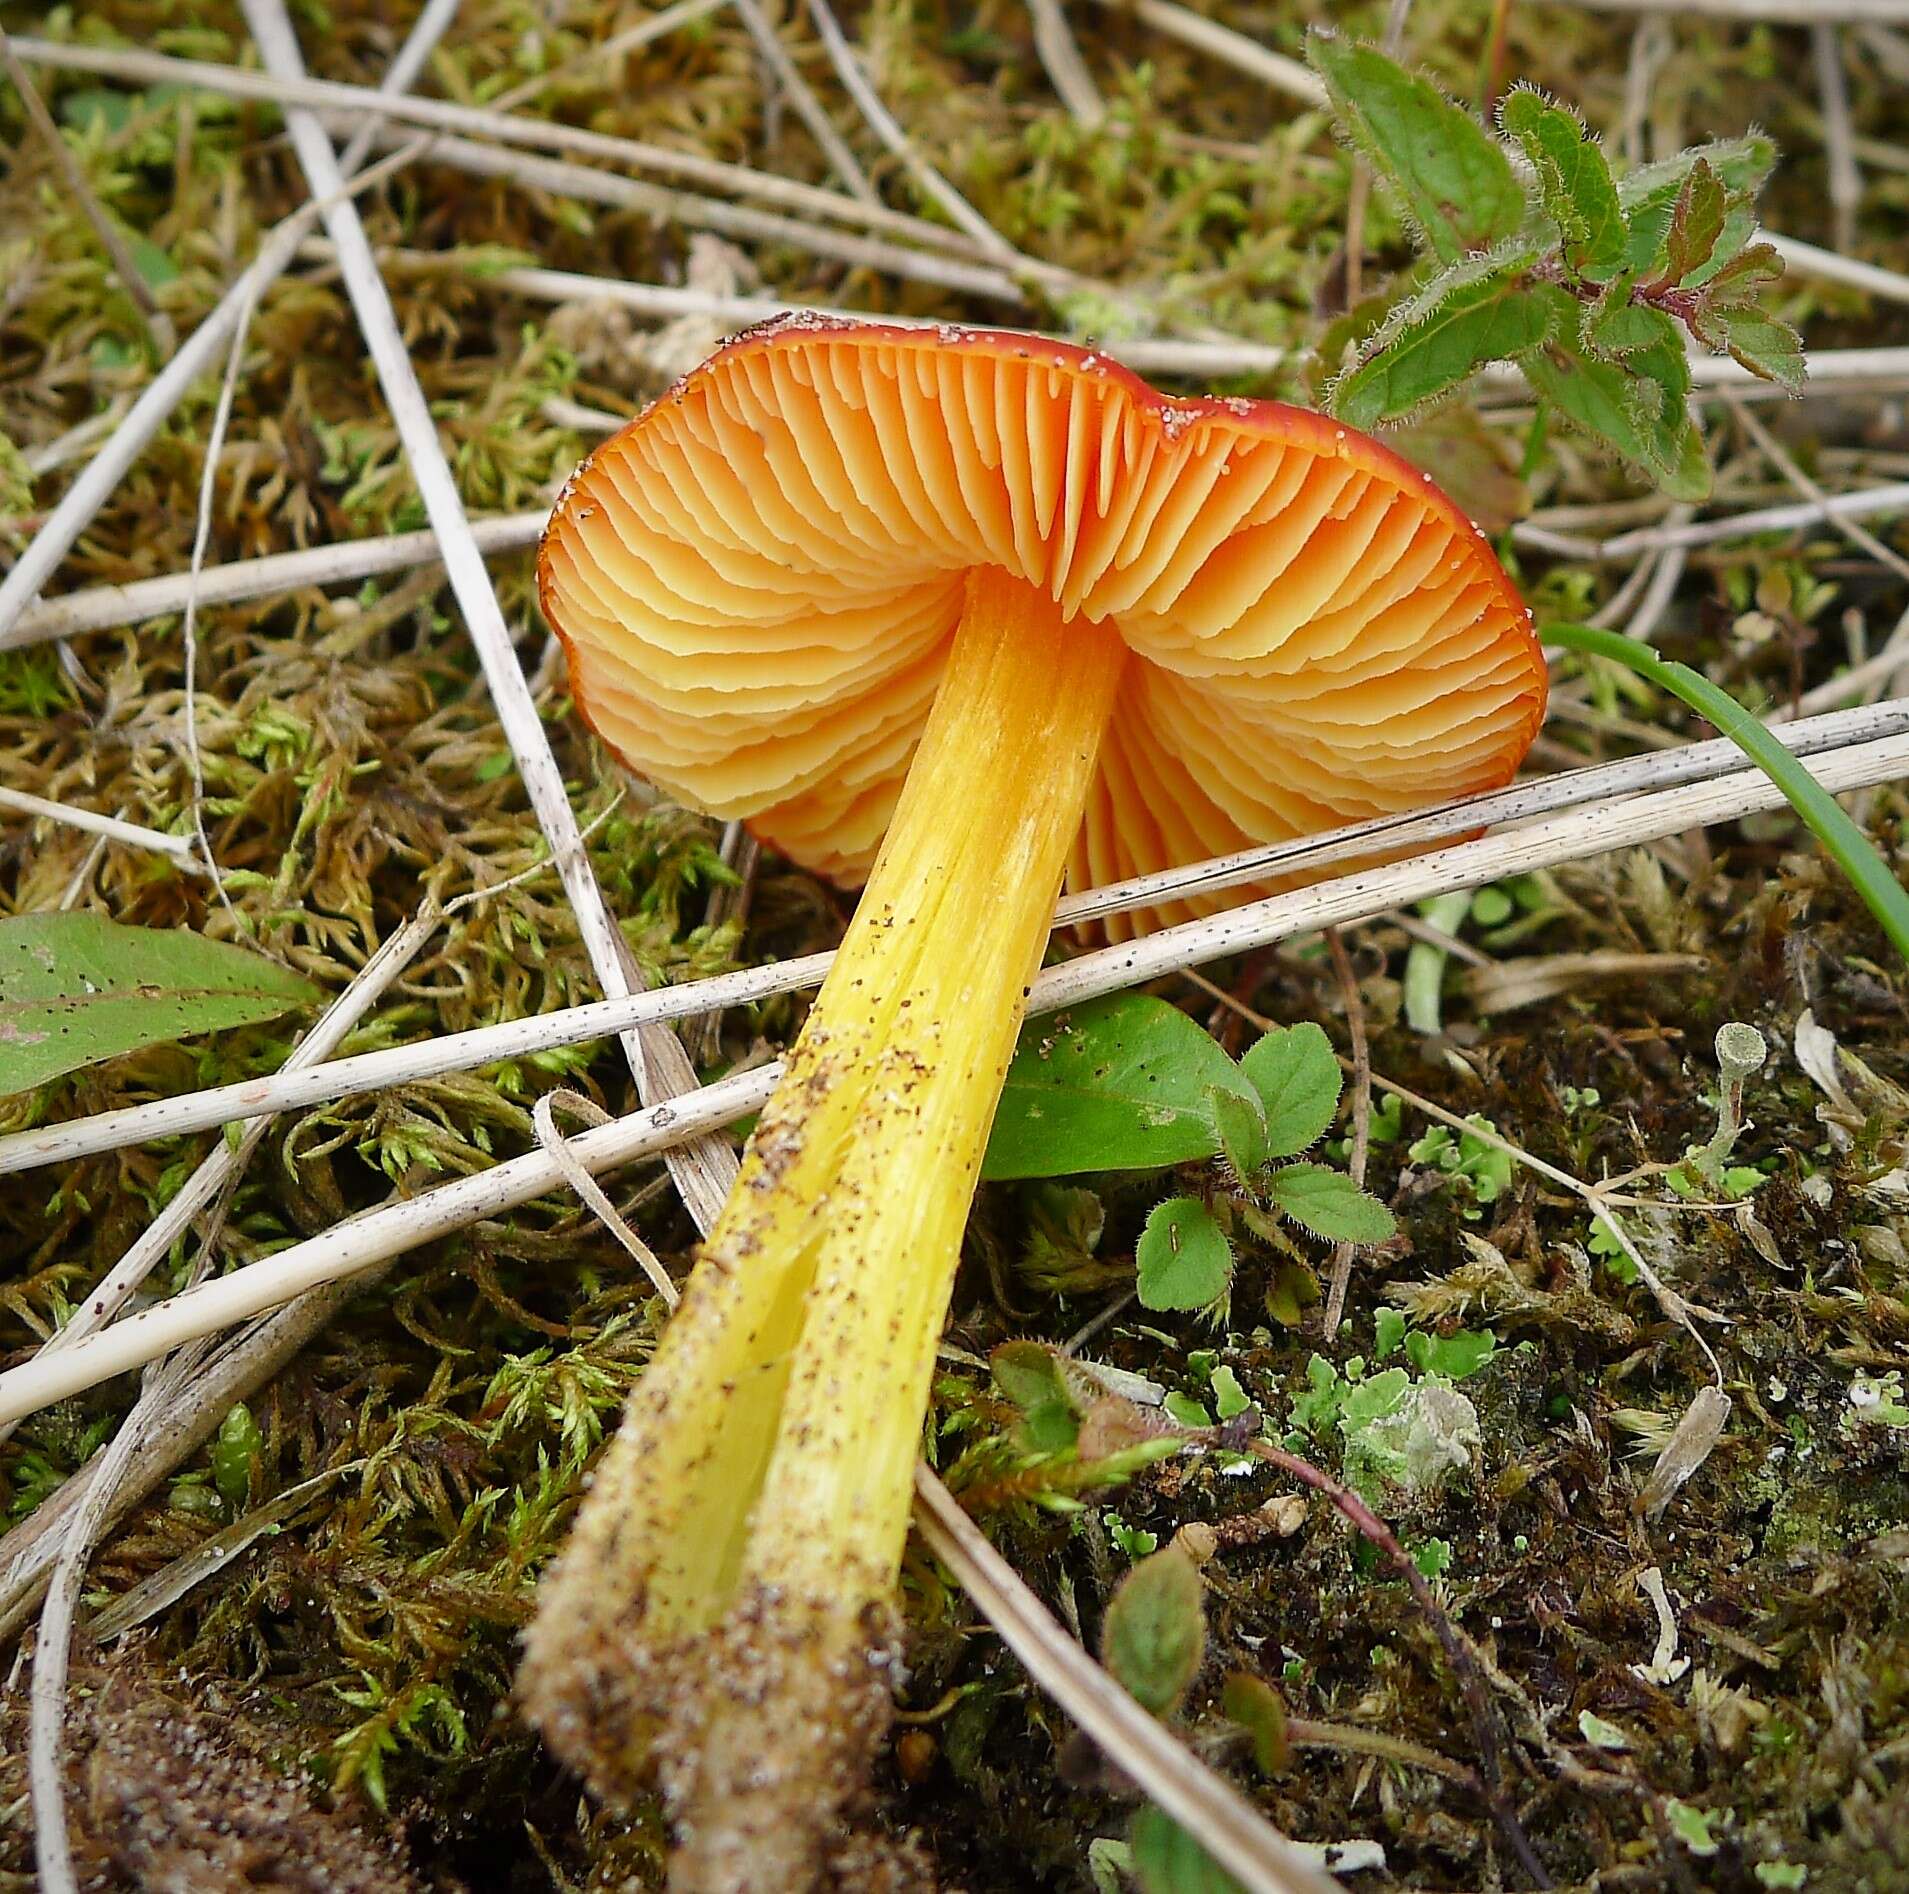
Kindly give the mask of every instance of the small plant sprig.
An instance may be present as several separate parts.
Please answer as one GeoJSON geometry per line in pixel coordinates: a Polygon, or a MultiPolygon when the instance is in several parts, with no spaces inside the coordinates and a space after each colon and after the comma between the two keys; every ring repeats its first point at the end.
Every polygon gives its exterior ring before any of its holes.
{"type": "Polygon", "coordinates": [[[1776,159],[1775,145],[1759,134],[1697,147],[1619,178],[1577,114],[1528,85],[1511,90],[1498,110],[1498,135],[1434,85],[1371,48],[1315,32],[1308,53],[1327,88],[1342,135],[1368,160],[1423,254],[1405,293],[1349,313],[1321,345],[1329,367],[1339,368],[1325,405],[1348,423],[1366,428],[1411,417],[1496,361],[1516,362],[1553,415],[1622,457],[1673,497],[1695,501],[1709,494],[1710,472],[1688,402],[1691,385],[1684,334],[1766,379],[1795,390],[1805,377],[1801,338],[1763,305],[1783,269],[1776,250],[1756,238],[1755,200],[1776,159]]]}
{"type": "Polygon", "coordinates": [[[1190,1017],[1158,999],[1128,995],[1091,1003],[1027,1028],[1007,1078],[982,1172],[985,1179],[1038,1178],[1209,1162],[1203,1190],[1167,1198],[1151,1211],[1136,1250],[1139,1300],[1154,1311],[1224,1311],[1235,1267],[1234,1236],[1241,1227],[1276,1247],[1284,1246],[1286,1222],[1325,1242],[1382,1243],[1396,1232],[1392,1213],[1341,1170],[1303,1157],[1325,1134],[1337,1114],[1343,1080],[1326,1032],[1312,1022],[1268,1031],[1236,1064],[1190,1017]]]}

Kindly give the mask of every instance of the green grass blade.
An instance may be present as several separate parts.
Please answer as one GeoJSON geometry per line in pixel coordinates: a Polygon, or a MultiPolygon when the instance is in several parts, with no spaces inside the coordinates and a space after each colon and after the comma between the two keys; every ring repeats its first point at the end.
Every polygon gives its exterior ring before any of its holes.
{"type": "Polygon", "coordinates": [[[1736,744],[1770,777],[1850,880],[1904,959],[1909,964],[1909,895],[1868,838],[1796,756],[1783,746],[1766,726],[1725,691],[1689,666],[1665,659],[1645,645],[1620,634],[1579,625],[1555,625],[1544,629],[1544,641],[1562,648],[1615,661],[1672,693],[1736,744]]]}

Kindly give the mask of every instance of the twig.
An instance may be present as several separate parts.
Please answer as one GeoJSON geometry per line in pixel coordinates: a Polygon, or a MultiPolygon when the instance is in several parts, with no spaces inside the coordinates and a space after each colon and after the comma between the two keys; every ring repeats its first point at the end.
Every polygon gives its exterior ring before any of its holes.
{"type": "MultiPolygon", "coordinates": [[[[823,953],[674,986],[623,1000],[597,1002],[330,1062],[321,1071],[265,1077],[0,1136],[0,1175],[76,1159],[144,1140],[176,1137],[261,1113],[284,1111],[584,1042],[650,1023],[741,1005],[821,983],[834,955],[823,953]]],[[[1525,821],[1590,803],[1615,813],[1638,805],[1610,801],[1621,794],[1708,782],[1741,769],[1742,752],[1725,738],[1667,752],[1574,770],[1426,811],[1395,816],[1112,884],[1066,897],[1056,910],[1059,927],[1197,894],[1209,895],[1277,874],[1316,871],[1334,862],[1432,844],[1497,823],[1525,821]]],[[[1831,759],[1909,732],[1909,699],[1786,723],[1778,734],[1795,753],[1831,759]]],[[[1203,920],[1153,937],[1186,940],[1217,923],[1203,920]]],[[[1515,853],[1526,830],[1493,837],[1491,846],[1515,853]]],[[[1355,874],[1311,890],[1343,890],[1363,879],[1355,874]]],[[[1395,902],[1384,901],[1342,918],[1388,913],[1395,902]]],[[[1464,859],[1456,852],[1421,858],[1419,866],[1464,859]]],[[[1404,900],[1443,891],[1436,880],[1404,900]]]]}
{"type": "Polygon", "coordinates": [[[1227,1783],[1208,1769],[1083,1651],[1007,1564],[931,1470],[917,1466],[915,1525],[932,1552],[948,1566],[1031,1676],[1170,1815],[1198,1839],[1210,1855],[1248,1887],[1270,1894],[1304,1890],[1306,1894],[1335,1894],[1338,1886],[1274,1829],[1227,1783]]]}
{"type": "Polygon", "coordinates": [[[1909,23],[1909,0],[1575,0],[1578,5],[1597,11],[1665,14],[1733,21],[1810,25],[1821,21],[1873,23],[1909,23]]]}
{"type": "Polygon", "coordinates": [[[1443,1647],[1467,1706],[1479,1752],[1485,1800],[1522,1866],[1538,1887],[1546,1890],[1554,1885],[1524,1833],[1505,1792],[1498,1726],[1474,1651],[1442,1607],[1421,1572],[1388,1527],[1356,1492],[1298,1455],[1261,1438],[1249,1438],[1243,1443],[1247,1453],[1284,1471],[1321,1494],[1387,1559],[1404,1579],[1443,1647]]]}
{"type": "Polygon", "coordinates": [[[1889,302],[1909,303],[1909,276],[1833,252],[1767,229],[1759,234],[1777,250],[1788,268],[1799,275],[1850,287],[1889,302]]]}
{"type": "Polygon", "coordinates": [[[382,120],[603,160],[647,173],[759,199],[804,214],[857,224],[921,242],[946,241],[946,228],[864,199],[671,147],[596,132],[558,122],[433,98],[411,97],[386,101],[372,89],[310,77],[297,81],[236,66],[142,52],[22,38],[17,45],[37,63],[147,82],[201,88],[221,96],[309,107],[323,116],[358,123],[382,120]]]}
{"type": "Polygon", "coordinates": [[[1324,86],[1306,66],[1171,0],[1100,0],[1101,4],[1119,12],[1129,12],[1142,23],[1254,78],[1276,91],[1314,108],[1322,108],[1328,103],[1324,86]]]}
{"type": "Polygon", "coordinates": [[[255,302],[254,298],[238,311],[204,454],[181,635],[183,651],[183,716],[187,758],[192,788],[190,812],[198,848],[220,902],[240,939],[249,937],[228,895],[204,822],[205,782],[197,719],[197,648],[196,625],[199,586],[210,536],[218,464],[230,418],[255,302]]]}
{"type": "MultiPolygon", "coordinates": [[[[1726,393],[1725,399],[1734,417],[1783,476],[1812,503],[1824,507],[1829,497],[1745,403],[1726,393]]],[[[1909,579],[1909,561],[1850,517],[1825,512],[1826,522],[1852,544],[1905,579],[1909,579]]]]}
{"type": "MultiPolygon", "coordinates": [[[[1357,980],[1338,927],[1323,931],[1345,1003],[1353,1066],[1352,1128],[1349,1173],[1356,1186],[1364,1187],[1369,1154],[1370,1128],[1371,1072],[1365,1012],[1357,980]]],[[[1356,1245],[1342,1241],[1333,1252],[1331,1277],[1321,1332],[1329,1345],[1337,1336],[1344,1313],[1356,1245]]]]}
{"type": "Polygon", "coordinates": [[[571,80],[597,64],[637,49],[698,20],[721,7],[727,0],[676,0],[674,4],[644,18],[632,26],[590,46],[568,59],[492,98],[491,109],[505,113],[538,96],[560,82],[571,80]]]}
{"type": "Polygon", "coordinates": [[[1022,262],[1019,252],[970,205],[957,189],[920,153],[888,109],[863,68],[825,0],[808,0],[808,11],[840,80],[876,137],[900,161],[921,188],[976,245],[991,256],[1014,267],[1022,262]]]}
{"type": "MultiPolygon", "coordinates": [[[[36,1358],[68,1348],[109,1323],[156,1266],[163,1262],[203,1208],[241,1175],[277,1114],[255,1118],[236,1143],[219,1142],[126,1252],[37,1353],[36,1358]]],[[[428,900],[419,914],[390,936],[311,1027],[287,1058],[281,1072],[307,1072],[328,1060],[425,944],[444,916],[435,901],[428,900]]],[[[0,1442],[10,1435],[13,1423],[0,1423],[0,1442]]]]}
{"type": "MultiPolygon", "coordinates": [[[[519,187],[634,211],[654,222],[711,230],[747,241],[790,246],[815,256],[947,289],[995,303],[1024,307],[1026,299],[1017,281],[1002,268],[977,265],[959,256],[912,249],[778,214],[525,152],[446,135],[433,140],[431,162],[474,175],[503,179],[519,187]]],[[[1035,277],[1040,267],[1017,256],[1017,267],[1035,277]]],[[[381,139],[388,141],[402,134],[383,133],[381,139]]]]}
{"type": "Polygon", "coordinates": [[[541,1147],[557,1165],[567,1183],[642,1270],[668,1309],[674,1311],[680,1296],[659,1258],[629,1225],[591,1175],[573,1155],[563,1134],[556,1126],[554,1114],[560,1107],[594,1128],[610,1122],[609,1115],[584,1095],[562,1087],[540,1096],[532,1110],[533,1127],[541,1147]]]}
{"type": "Polygon", "coordinates": [[[141,317],[162,360],[177,348],[177,334],[169,316],[159,306],[124,238],[107,215],[85,173],[59,131],[13,42],[4,30],[0,28],[0,62],[19,95],[29,119],[53,159],[63,181],[104,247],[113,269],[141,317]]]}
{"type": "MultiPolygon", "coordinates": [[[[606,995],[623,998],[633,990],[633,965],[589,864],[549,739],[518,662],[498,604],[355,205],[346,200],[331,204],[324,213],[351,299],[431,525],[441,543],[449,580],[477,651],[494,706],[577,919],[580,936],[606,995]]],[[[700,1227],[713,1221],[734,1175],[735,1159],[725,1142],[706,1140],[671,1160],[672,1176],[700,1227]]],[[[693,1088],[696,1077],[678,1040],[664,1030],[623,1035],[625,1053],[645,1100],[693,1088]]],[[[286,77],[302,77],[302,60],[283,0],[244,0],[244,11],[268,67],[286,77]]],[[[295,109],[287,113],[288,129],[315,196],[328,199],[340,189],[337,161],[328,138],[311,114],[295,109]]]]}
{"type": "Polygon", "coordinates": [[[1716,519],[1664,525],[1633,531],[1600,541],[1575,538],[1521,523],[1512,527],[1513,542],[1575,560],[1619,563],[1647,552],[1675,547],[1694,548],[1842,520],[1883,517],[1909,513],[1909,481],[1832,495],[1807,503],[1772,507],[1716,519]]]}
{"type": "MultiPolygon", "coordinates": [[[[1029,1014],[1049,1012],[1322,927],[1370,917],[1436,893],[1549,868],[1786,804],[1783,791],[1754,769],[1705,783],[1559,817],[1414,860],[1363,870],[1091,953],[1041,971],[1032,985],[1029,1014]]],[[[0,1419],[15,1418],[119,1374],[166,1350],[274,1307],[298,1294],[530,1201],[562,1180],[562,1170],[541,1150],[365,1213],[250,1266],[142,1310],[59,1355],[0,1374],[0,1419]]],[[[782,1073],[779,1060],[577,1136],[569,1148],[592,1174],[669,1150],[761,1107],[782,1073]]],[[[1814,773],[1826,789],[1836,793],[1909,773],[1909,736],[1839,751],[1819,762],[1814,773]]]]}
{"type": "Polygon", "coordinates": [[[1078,126],[1088,130],[1097,129],[1106,119],[1106,107],[1072,33],[1061,0],[1028,0],[1037,54],[1058,97],[1078,126]]]}
{"type": "Polygon", "coordinates": [[[143,826],[0,786],[0,807],[97,834],[113,841],[167,855],[190,873],[202,871],[190,838],[165,834],[143,826]]]}
{"type": "Polygon", "coordinates": [[[757,0],[733,0],[736,11],[755,42],[762,59],[827,158],[830,166],[855,197],[873,205],[879,197],[848,143],[837,130],[822,103],[802,75],[757,0]]]}
{"type": "MultiPolygon", "coordinates": [[[[1356,308],[1361,298],[1365,215],[1372,185],[1370,169],[1363,156],[1354,155],[1349,189],[1344,242],[1345,303],[1348,310],[1356,308]]],[[[1396,60],[1412,0],[1392,0],[1381,42],[1381,50],[1396,60]]]]}
{"type": "MultiPolygon", "coordinates": [[[[242,314],[289,265],[308,230],[328,206],[309,202],[273,228],[251,263],[140,396],[100,452],[75,481],[0,584],[0,649],[12,627],[195,381],[208,370],[242,314]]],[[[460,0],[428,0],[380,89],[395,93],[408,88],[456,12],[460,0]]],[[[366,171],[354,171],[369,150],[376,125],[364,126],[345,152],[345,169],[356,173],[338,187],[341,198],[370,188],[417,156],[423,145],[406,145],[366,171]]]]}
{"type": "Polygon", "coordinates": [[[1853,147],[1853,132],[1840,33],[1834,24],[1820,20],[1811,28],[1812,52],[1816,72],[1829,180],[1829,195],[1834,215],[1835,247],[1842,252],[1854,248],[1864,184],[1853,147]]]}

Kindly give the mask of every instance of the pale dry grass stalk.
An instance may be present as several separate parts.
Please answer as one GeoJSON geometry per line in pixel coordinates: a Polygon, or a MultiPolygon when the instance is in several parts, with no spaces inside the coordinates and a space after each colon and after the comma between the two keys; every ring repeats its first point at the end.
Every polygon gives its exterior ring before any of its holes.
{"type": "Polygon", "coordinates": [[[873,205],[879,196],[850,146],[836,128],[820,100],[797,67],[757,0],[733,0],[734,7],[755,43],[763,63],[818,144],[836,174],[855,197],[873,205]]]}
{"type": "Polygon", "coordinates": [[[1099,0],[1113,11],[1129,12],[1143,24],[1262,82],[1270,89],[1310,107],[1324,108],[1328,101],[1323,85],[1306,65],[1264,47],[1250,38],[1171,0],[1099,0]]]}
{"type": "MultiPolygon", "coordinates": [[[[1781,791],[1761,771],[1748,771],[1561,815],[1433,854],[1355,872],[1044,968],[1032,986],[1029,1014],[1050,1012],[1300,934],[1388,912],[1434,895],[1559,866],[1786,804],[1781,791]]],[[[0,1419],[20,1417],[180,1346],[485,1218],[500,1215],[560,1184],[564,1172],[540,1150],[358,1216],[260,1262],[143,1310],[66,1351],[0,1375],[0,1419]]],[[[569,1148],[592,1174],[672,1150],[762,1106],[782,1073],[780,1060],[576,1136],[569,1148]]],[[[1895,780],[1909,772],[1909,734],[1833,751],[1813,771],[1832,793],[1895,780]]]]}
{"type": "MultiPolygon", "coordinates": [[[[264,1113],[284,1112],[609,1036],[633,1027],[746,1004],[820,984],[834,956],[824,952],[615,1000],[601,1001],[334,1061],[308,1071],[279,1073],[0,1137],[0,1175],[91,1156],[132,1143],[180,1136],[264,1113]]],[[[1631,795],[1705,781],[1741,769],[1741,751],[1719,739],[1528,781],[1499,792],[1158,872],[1065,897],[1056,911],[1056,926],[1071,925],[1195,895],[1210,896],[1279,874],[1314,873],[1337,862],[1436,843],[1493,825],[1522,822],[1631,795]]],[[[1909,698],[1784,724],[1781,739],[1799,755],[1820,757],[1909,732],[1909,698]]]]}
{"type": "MultiPolygon", "coordinates": [[[[72,484],[0,584],[0,648],[6,648],[15,623],[197,379],[209,369],[243,314],[291,263],[302,240],[327,206],[310,202],[279,223],[262,242],[256,256],[128,410],[99,453],[72,484]]],[[[459,0],[428,0],[379,89],[395,96],[412,84],[457,11],[459,0]]],[[[376,131],[375,123],[363,127],[346,150],[338,192],[341,199],[372,187],[408,163],[424,146],[404,145],[375,166],[360,171],[376,131]]]]}
{"type": "Polygon", "coordinates": [[[161,309],[140,270],[124,237],[106,213],[78,161],[66,143],[20,57],[19,43],[0,29],[0,62],[21,100],[29,121],[50,155],[63,181],[97,236],[123,288],[138,311],[162,360],[177,347],[177,335],[169,316],[161,309]]]}
{"type": "Polygon", "coordinates": [[[983,1535],[932,1471],[917,1466],[914,1523],[932,1552],[947,1565],[1036,1683],[1088,1732],[1108,1757],[1146,1787],[1149,1797],[1197,1838],[1220,1865],[1258,1894],[1337,1894],[1339,1884],[1282,1836],[1227,1783],[1203,1764],[1079,1647],[983,1535]]]}
{"type": "Polygon", "coordinates": [[[825,0],[808,0],[808,11],[838,77],[875,136],[890,153],[899,159],[915,182],[984,253],[1014,268],[1026,261],[927,159],[919,152],[881,98],[825,0]]]}
{"type": "MultiPolygon", "coordinates": [[[[523,673],[459,495],[355,205],[347,199],[328,203],[324,215],[358,320],[428,517],[440,543],[451,585],[479,658],[494,707],[577,919],[580,934],[600,984],[612,998],[632,993],[633,965],[592,871],[549,739],[523,673]]],[[[654,1028],[622,1036],[625,1053],[646,1100],[693,1088],[695,1073],[675,1036],[654,1028]]],[[[699,1225],[713,1219],[735,1173],[727,1145],[708,1139],[671,1158],[672,1175],[699,1225]]],[[[302,57],[282,0],[244,0],[245,14],[268,67],[284,77],[303,77],[302,57]]],[[[337,160],[326,133],[309,113],[296,108],[287,113],[288,130],[315,197],[334,199],[340,186],[337,160]]]]}
{"type": "Polygon", "coordinates": [[[1055,92],[1075,122],[1084,129],[1093,130],[1104,122],[1107,109],[1073,34],[1061,0],[1027,0],[1037,54],[1055,92]]]}
{"type": "Polygon", "coordinates": [[[128,846],[146,849],[169,857],[190,873],[200,872],[196,850],[190,838],[170,835],[120,819],[0,786],[0,807],[95,834],[128,846]]]}
{"type": "Polygon", "coordinates": [[[245,68],[128,49],[109,49],[22,38],[19,48],[39,64],[143,82],[201,88],[218,96],[308,107],[325,117],[357,125],[378,120],[456,133],[504,144],[573,154],[774,204],[805,215],[856,224],[920,242],[945,242],[948,232],[943,227],[866,200],[676,148],[596,132],[558,122],[431,98],[385,98],[372,89],[321,79],[293,80],[245,68]]]}

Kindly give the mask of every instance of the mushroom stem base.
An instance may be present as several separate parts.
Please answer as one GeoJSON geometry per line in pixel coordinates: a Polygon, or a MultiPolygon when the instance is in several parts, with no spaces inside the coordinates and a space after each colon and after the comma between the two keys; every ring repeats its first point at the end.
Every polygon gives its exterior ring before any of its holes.
{"type": "Polygon", "coordinates": [[[1112,628],[1073,622],[1025,582],[975,571],[936,702],[865,894],[677,1311],[598,1470],[564,1559],[545,1585],[530,1637],[522,1694],[551,1743],[617,1796],[657,1768],[679,1823],[673,1889],[803,1888],[818,1869],[840,1805],[886,1723],[895,1588],[928,1389],[979,1166],[1124,665],[1125,648],[1112,628]]]}

